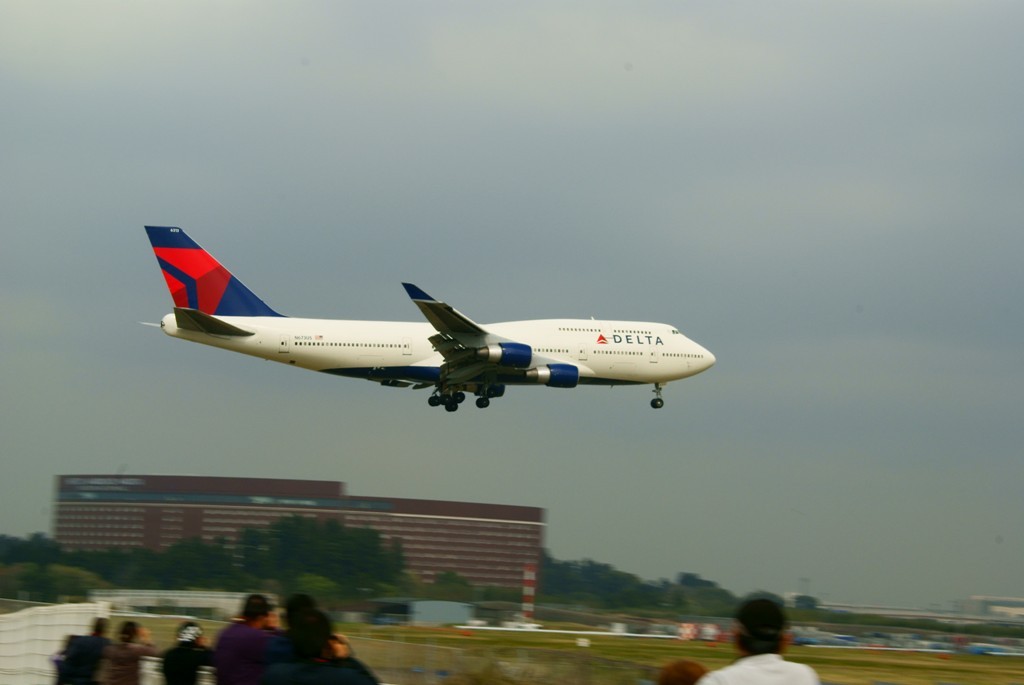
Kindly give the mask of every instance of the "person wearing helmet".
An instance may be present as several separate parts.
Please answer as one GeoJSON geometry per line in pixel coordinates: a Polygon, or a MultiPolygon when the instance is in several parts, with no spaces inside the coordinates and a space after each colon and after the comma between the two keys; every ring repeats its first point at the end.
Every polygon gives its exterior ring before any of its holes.
{"type": "Polygon", "coordinates": [[[163,657],[162,669],[167,685],[196,685],[198,679],[199,667],[212,666],[212,652],[209,648],[200,625],[190,620],[181,624],[177,631],[177,645],[166,652],[163,657]]]}

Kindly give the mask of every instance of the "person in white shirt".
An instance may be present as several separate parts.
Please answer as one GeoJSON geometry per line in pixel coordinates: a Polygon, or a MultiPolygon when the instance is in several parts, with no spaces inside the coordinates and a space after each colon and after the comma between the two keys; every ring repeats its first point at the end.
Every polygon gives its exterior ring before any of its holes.
{"type": "Polygon", "coordinates": [[[821,685],[817,675],[813,669],[806,665],[787,661],[781,655],[789,641],[786,617],[781,607],[769,599],[756,599],[747,602],[737,611],[734,633],[734,643],[740,655],[731,665],[708,674],[700,679],[696,685],[821,685]]]}

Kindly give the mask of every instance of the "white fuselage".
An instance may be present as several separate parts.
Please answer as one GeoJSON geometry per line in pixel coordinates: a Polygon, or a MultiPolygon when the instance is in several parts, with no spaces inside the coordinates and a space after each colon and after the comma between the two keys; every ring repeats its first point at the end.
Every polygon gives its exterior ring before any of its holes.
{"type": "MultiPolygon", "coordinates": [[[[178,328],[174,314],[168,314],[160,324],[164,332],[171,336],[316,371],[380,380],[393,371],[396,377],[421,377],[427,381],[445,361],[428,340],[437,332],[429,323],[312,319],[281,317],[217,317],[223,321],[253,333],[249,336],[220,336],[178,328]]],[[[488,324],[488,332],[529,345],[539,359],[575,365],[579,369],[580,383],[609,384],[665,383],[695,375],[713,366],[716,357],[670,325],[656,323],[570,319],[546,319],[488,324]]]]}

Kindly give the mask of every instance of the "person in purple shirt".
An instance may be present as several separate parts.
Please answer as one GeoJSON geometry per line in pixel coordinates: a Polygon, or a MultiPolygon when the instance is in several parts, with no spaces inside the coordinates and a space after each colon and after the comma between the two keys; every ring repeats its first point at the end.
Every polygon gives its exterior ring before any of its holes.
{"type": "Polygon", "coordinates": [[[217,685],[258,685],[266,667],[266,654],[268,641],[273,637],[276,626],[273,611],[273,607],[266,597],[260,594],[252,594],[247,597],[243,607],[241,620],[232,624],[221,632],[214,647],[213,662],[216,669],[217,685]]]}

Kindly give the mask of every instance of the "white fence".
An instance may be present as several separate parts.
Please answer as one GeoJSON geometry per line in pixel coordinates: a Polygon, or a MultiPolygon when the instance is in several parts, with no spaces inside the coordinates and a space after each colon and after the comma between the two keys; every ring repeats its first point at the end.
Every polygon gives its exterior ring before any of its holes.
{"type": "Polygon", "coordinates": [[[51,657],[63,648],[67,636],[89,634],[97,617],[109,617],[109,604],[105,602],[43,606],[0,615],[0,685],[48,685],[55,682],[55,671],[51,657]]]}
{"type": "MultiPolygon", "coordinates": [[[[91,590],[89,594],[90,601],[104,601],[109,602],[114,611],[134,611],[160,613],[168,613],[171,608],[177,613],[188,615],[211,616],[215,619],[226,620],[239,615],[249,594],[237,592],[194,591],[142,590],[91,590]]],[[[278,605],[278,598],[272,594],[265,594],[273,604],[278,605]]]]}

